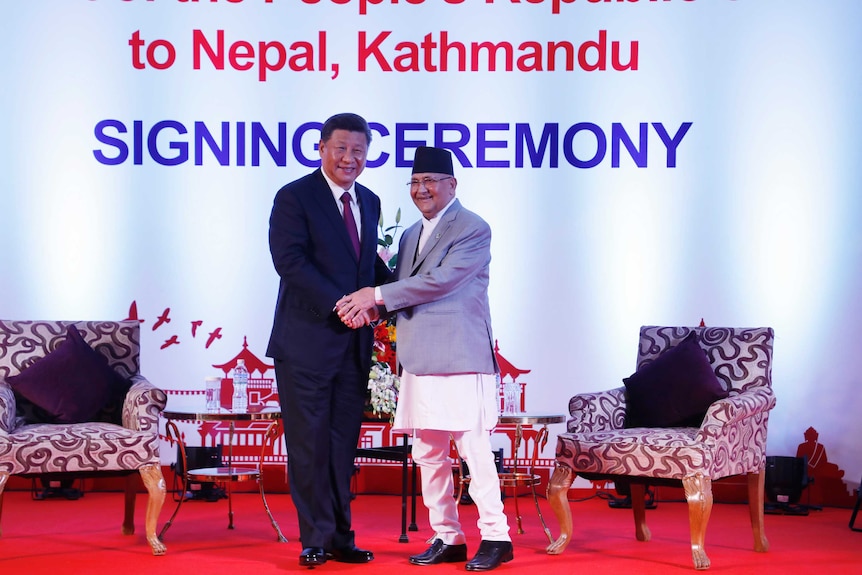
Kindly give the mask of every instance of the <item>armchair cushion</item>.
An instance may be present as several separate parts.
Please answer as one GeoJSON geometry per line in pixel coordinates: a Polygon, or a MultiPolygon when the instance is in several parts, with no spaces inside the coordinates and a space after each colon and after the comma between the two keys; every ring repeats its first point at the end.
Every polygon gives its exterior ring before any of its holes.
{"type": "Polygon", "coordinates": [[[645,427],[699,427],[710,405],[716,401],[728,397],[728,391],[722,387],[704,351],[699,345],[697,331],[692,331],[686,338],[657,357],[651,362],[643,365],[631,376],[622,380],[626,388],[626,428],[645,427]]]}
{"type": "Polygon", "coordinates": [[[20,374],[8,377],[7,381],[14,391],[44,411],[48,423],[80,423],[90,421],[107,405],[122,401],[131,384],[108,365],[106,358],[89,346],[75,326],[69,326],[66,332],[67,337],[54,350],[25,369],[20,374]]]}

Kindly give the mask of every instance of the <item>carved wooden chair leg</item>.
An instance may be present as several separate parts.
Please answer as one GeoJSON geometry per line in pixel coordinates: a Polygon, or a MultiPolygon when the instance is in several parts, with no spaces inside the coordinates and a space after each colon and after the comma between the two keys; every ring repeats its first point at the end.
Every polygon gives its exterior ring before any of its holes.
{"type": "MultiPolygon", "coordinates": [[[[0,475],[0,518],[2,518],[3,495],[6,483],[9,477],[9,473],[2,472],[0,475]]],[[[2,535],[2,529],[0,529],[0,535],[2,535]]]]}
{"type": "Polygon", "coordinates": [[[156,533],[158,517],[163,505],[166,494],[166,485],[159,464],[145,466],[140,469],[140,473],[149,495],[146,513],[145,526],[146,538],[152,549],[154,555],[158,556],[164,555],[166,551],[166,547],[163,542],[159,539],[156,533]]]}
{"type": "Polygon", "coordinates": [[[705,550],[705,534],[713,503],[713,498],[711,486],[711,478],[699,473],[693,476],[684,477],[682,481],[686,498],[688,503],[692,552],[695,569],[704,570],[710,568],[710,561],[705,550]]]}
{"type": "Polygon", "coordinates": [[[124,519],[121,532],[125,535],[132,535],[135,531],[134,518],[137,490],[137,478],[134,474],[130,474],[125,477],[125,500],[124,519]]]}
{"type": "Polygon", "coordinates": [[[636,540],[645,542],[650,540],[651,534],[646,522],[645,505],[646,485],[641,483],[633,483],[630,485],[632,506],[634,517],[636,540]]]}
{"type": "Polygon", "coordinates": [[[754,550],[758,552],[767,552],[769,549],[769,543],[765,535],[764,524],[764,494],[765,470],[761,469],[759,473],[747,473],[748,494],[750,517],[754,539],[754,550]]]}
{"type": "Polygon", "coordinates": [[[575,474],[571,468],[557,464],[548,484],[546,496],[560,526],[560,536],[545,549],[548,554],[558,554],[562,553],[570,541],[572,533],[572,519],[570,506],[568,500],[568,491],[574,480],[575,474]]]}

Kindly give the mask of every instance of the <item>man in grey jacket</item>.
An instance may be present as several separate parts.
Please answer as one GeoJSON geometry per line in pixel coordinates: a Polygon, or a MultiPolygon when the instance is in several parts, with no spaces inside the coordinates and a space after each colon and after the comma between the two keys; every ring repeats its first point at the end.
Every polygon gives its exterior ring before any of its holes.
{"type": "Polygon", "coordinates": [[[451,436],[471,472],[469,494],[478,507],[481,544],[465,569],[472,571],[488,571],[514,558],[507,519],[504,512],[490,438],[498,416],[495,361],[488,294],[491,230],[485,220],[465,209],[455,197],[457,184],[449,150],[420,146],[415,155],[410,186],[411,198],[424,217],[404,232],[399,245],[399,262],[391,283],[363,289],[341,299],[335,307],[345,324],[355,328],[378,316],[378,309],[397,314],[398,345],[397,355],[403,371],[393,431],[413,433],[412,456],[421,469],[423,500],[429,511],[429,521],[436,534],[431,546],[423,553],[409,557],[412,564],[426,565],[467,560],[466,538],[460,524],[449,457],[451,436]]]}

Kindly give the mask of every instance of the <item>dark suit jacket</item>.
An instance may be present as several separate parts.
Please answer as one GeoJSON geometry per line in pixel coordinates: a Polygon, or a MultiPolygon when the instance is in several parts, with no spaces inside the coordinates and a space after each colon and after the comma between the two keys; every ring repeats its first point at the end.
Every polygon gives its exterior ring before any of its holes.
{"type": "MultiPolygon", "coordinates": [[[[380,213],[380,199],[367,188],[357,183],[355,189],[361,213],[361,252],[358,262],[338,207],[322,173],[320,169],[282,187],[276,195],[270,221],[270,250],[280,282],[273,326],[267,352],[268,357],[285,360],[296,366],[319,370],[342,361],[353,330],[344,326],[332,309],[339,298],[360,288],[384,283],[390,271],[377,255],[377,229],[380,213]]],[[[359,368],[366,371],[370,369],[373,334],[369,327],[359,329],[359,368]]]]}

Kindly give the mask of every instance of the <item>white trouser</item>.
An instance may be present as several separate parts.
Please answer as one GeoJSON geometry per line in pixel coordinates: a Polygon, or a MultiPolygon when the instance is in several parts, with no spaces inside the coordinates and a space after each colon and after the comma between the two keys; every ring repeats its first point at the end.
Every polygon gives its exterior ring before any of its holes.
{"type": "Polygon", "coordinates": [[[483,541],[510,541],[509,528],[502,501],[499,480],[490,441],[490,432],[473,430],[464,432],[455,432],[416,429],[414,433],[412,452],[413,459],[421,467],[421,481],[423,501],[429,512],[429,523],[443,543],[448,545],[463,544],[466,540],[459,520],[457,504],[453,497],[454,485],[451,463],[449,459],[450,449],[450,435],[454,440],[459,454],[468,465],[470,474],[469,494],[477,507],[479,517],[477,523],[483,541]]]}

